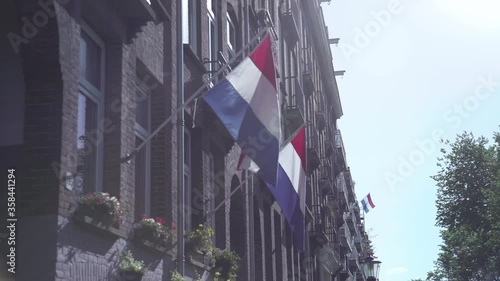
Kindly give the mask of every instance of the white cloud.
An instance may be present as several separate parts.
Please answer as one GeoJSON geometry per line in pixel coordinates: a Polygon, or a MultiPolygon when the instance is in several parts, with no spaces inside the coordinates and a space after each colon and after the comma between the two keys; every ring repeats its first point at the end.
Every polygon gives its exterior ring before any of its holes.
{"type": "Polygon", "coordinates": [[[401,266],[399,267],[395,267],[387,270],[387,274],[390,275],[400,275],[404,274],[408,272],[408,269],[405,267],[401,266]]]}

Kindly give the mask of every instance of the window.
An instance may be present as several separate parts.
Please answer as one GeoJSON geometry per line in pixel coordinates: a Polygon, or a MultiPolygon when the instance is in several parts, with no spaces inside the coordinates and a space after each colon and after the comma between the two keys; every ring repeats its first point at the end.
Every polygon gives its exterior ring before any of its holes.
{"type": "Polygon", "coordinates": [[[218,52],[218,47],[217,24],[215,0],[207,0],[208,16],[208,33],[209,45],[208,43],[209,51],[209,72],[211,76],[217,70],[218,52]]]}
{"type": "Polygon", "coordinates": [[[185,214],[185,231],[191,231],[192,212],[191,203],[191,162],[191,136],[189,131],[186,128],[184,131],[184,180],[185,202],[185,206],[184,210],[185,214]]]}
{"type": "Polygon", "coordinates": [[[230,59],[235,55],[236,51],[237,44],[236,41],[236,31],[235,22],[233,18],[231,17],[230,13],[227,13],[227,42],[229,54],[229,59],[230,59]]]}
{"type": "Polygon", "coordinates": [[[198,42],[198,22],[199,0],[182,0],[182,10],[183,32],[183,44],[189,44],[194,52],[197,54],[199,53],[198,42]]]}
{"type": "MultiPolygon", "coordinates": [[[[215,161],[214,157],[212,153],[208,153],[208,190],[214,194],[215,195],[217,191],[216,189],[215,178],[215,161]]],[[[211,198],[210,203],[210,212],[213,212],[216,206],[215,205],[215,198],[211,198]]],[[[212,229],[215,229],[215,218],[213,215],[210,219],[212,229]]],[[[215,237],[213,237],[213,241],[215,242],[215,237]]]]}
{"type": "MultiPolygon", "coordinates": [[[[147,144],[138,151],[135,157],[135,218],[139,220],[143,213],[150,217],[151,170],[151,146],[149,141],[147,144]]],[[[142,82],[138,80],[136,83],[136,121],[135,126],[136,146],[138,146],[145,141],[150,134],[151,128],[150,124],[151,116],[151,110],[150,93],[142,82]]]]}
{"type": "Polygon", "coordinates": [[[76,191],[82,193],[94,192],[102,190],[103,134],[98,125],[103,120],[104,110],[104,95],[103,91],[104,87],[104,43],[87,25],[82,24],[80,43],[80,79],[78,101],[77,124],[77,136],[76,140],[77,152],[76,191]]]}

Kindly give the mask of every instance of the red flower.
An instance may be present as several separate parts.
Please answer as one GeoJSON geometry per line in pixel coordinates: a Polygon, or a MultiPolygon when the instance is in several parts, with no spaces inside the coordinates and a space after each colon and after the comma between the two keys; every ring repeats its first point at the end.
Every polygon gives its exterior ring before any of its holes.
{"type": "Polygon", "coordinates": [[[165,219],[160,217],[156,217],[155,220],[157,223],[163,224],[167,221],[165,219]]]}
{"type": "Polygon", "coordinates": [[[176,230],[176,225],[172,225],[172,229],[175,230],[176,230]]]}

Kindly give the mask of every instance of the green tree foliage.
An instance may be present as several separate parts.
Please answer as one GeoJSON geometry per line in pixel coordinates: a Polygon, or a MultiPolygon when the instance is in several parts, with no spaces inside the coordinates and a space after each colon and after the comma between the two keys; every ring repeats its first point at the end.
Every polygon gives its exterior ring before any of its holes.
{"type": "Polygon", "coordinates": [[[373,236],[373,229],[370,229],[366,231],[365,234],[362,238],[362,243],[364,254],[367,256],[373,254],[375,250],[373,244],[372,240],[373,236]]]}
{"type": "Polygon", "coordinates": [[[447,148],[442,150],[442,157],[438,158],[438,166],[440,170],[433,178],[437,183],[438,188],[436,204],[437,208],[436,225],[442,228],[441,235],[443,240],[436,265],[436,269],[427,275],[427,281],[439,281],[443,280],[456,281],[500,281],[500,134],[494,134],[494,144],[489,147],[487,138],[481,137],[477,138],[471,133],[464,133],[458,136],[454,142],[444,141],[447,148]]]}

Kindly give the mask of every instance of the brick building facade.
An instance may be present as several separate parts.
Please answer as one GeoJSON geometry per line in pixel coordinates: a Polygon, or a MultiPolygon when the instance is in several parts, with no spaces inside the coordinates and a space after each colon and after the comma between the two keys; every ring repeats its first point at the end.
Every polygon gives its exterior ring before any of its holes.
{"type": "MultiPolygon", "coordinates": [[[[6,0],[0,10],[2,24],[1,59],[2,109],[1,168],[15,167],[18,179],[17,195],[16,280],[121,280],[117,265],[124,250],[128,250],[150,266],[142,280],[170,280],[170,273],[178,263],[175,237],[168,252],[160,252],[146,248],[131,239],[132,226],[143,215],[165,217],[168,223],[178,224],[178,209],[185,213],[187,232],[202,223],[215,229],[214,246],[235,251],[242,259],[237,280],[364,280],[359,270],[359,261],[363,254],[363,241],[366,237],[337,121],[342,112],[320,0],[185,0],[181,1],[159,0],[6,0]],[[184,124],[176,119],[177,101],[177,40],[184,40],[184,96],[187,100],[210,79],[219,80],[248,53],[247,44],[263,28],[269,29],[272,35],[282,107],[284,138],[288,138],[304,122],[307,127],[307,223],[308,235],[306,251],[299,253],[294,249],[291,232],[276,202],[256,177],[236,168],[241,151],[221,126],[219,121],[200,99],[186,104],[184,124]],[[79,195],[100,190],[116,197],[128,211],[123,222],[113,231],[103,231],[75,218],[79,195]],[[183,207],[178,205],[177,127],[184,125],[184,187],[187,196],[183,207]],[[176,2],[183,2],[183,34],[176,33],[176,2]],[[170,116],[174,117],[131,157],[126,157],[170,116]],[[229,67],[215,78],[215,73],[229,62],[229,67]]],[[[197,274],[212,280],[213,276],[201,263],[186,261],[186,276],[195,279],[197,274]]],[[[1,243],[3,253],[7,244],[1,243]]]]}

